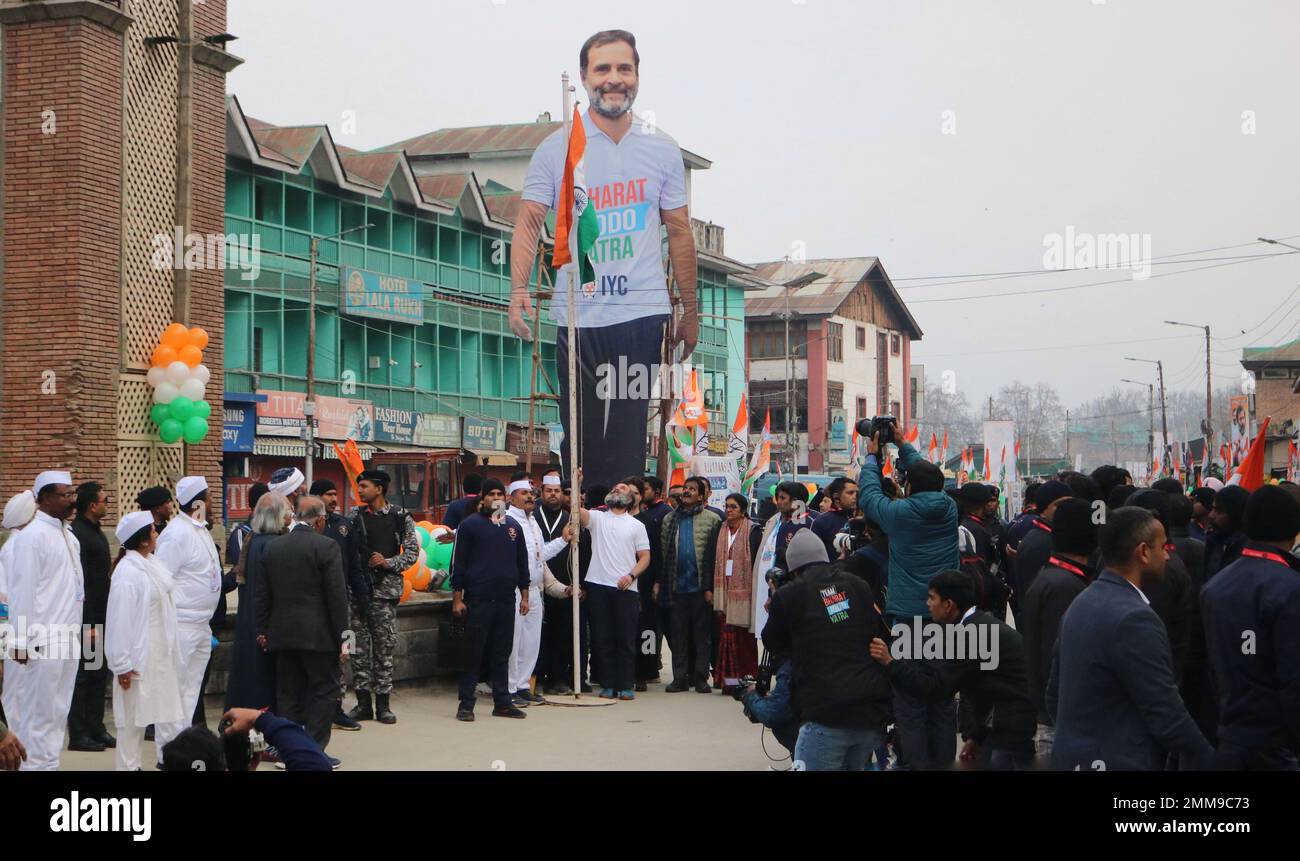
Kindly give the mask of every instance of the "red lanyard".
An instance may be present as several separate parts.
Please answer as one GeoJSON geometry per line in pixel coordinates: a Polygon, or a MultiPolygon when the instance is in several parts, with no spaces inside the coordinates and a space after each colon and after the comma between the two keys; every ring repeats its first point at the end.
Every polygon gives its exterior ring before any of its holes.
{"type": "Polygon", "coordinates": [[[1052,555],[1049,559],[1049,564],[1055,565],[1080,577],[1086,580],[1088,579],[1084,571],[1075,565],[1065,560],[1060,559],[1052,555]]]}
{"type": "Polygon", "coordinates": [[[1251,548],[1243,548],[1241,552],[1243,556],[1266,559],[1289,568],[1291,567],[1284,558],[1278,553],[1266,551],[1262,551],[1251,548]]]}
{"type": "Polygon", "coordinates": [[[1037,527],[1050,533],[1052,532],[1052,528],[1043,521],[1039,519],[1035,519],[1032,524],[1037,527]]]}

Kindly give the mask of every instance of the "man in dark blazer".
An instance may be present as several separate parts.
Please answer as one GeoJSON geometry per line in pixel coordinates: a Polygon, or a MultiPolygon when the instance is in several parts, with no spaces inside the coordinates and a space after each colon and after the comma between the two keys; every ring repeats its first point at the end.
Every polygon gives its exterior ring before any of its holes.
{"type": "Polygon", "coordinates": [[[258,642],[276,657],[278,713],[301,724],[323,749],[327,746],[338,699],[338,663],[345,658],[342,649],[344,633],[349,625],[349,608],[342,556],[338,543],[322,534],[326,523],[326,505],[319,497],[305,496],[299,500],[296,522],[289,532],[269,543],[263,558],[264,574],[258,579],[255,600],[258,642]]]}
{"type": "Polygon", "coordinates": [[[1056,729],[1052,763],[1059,770],[1163,770],[1170,753],[1177,753],[1184,768],[1209,768],[1214,752],[1186,710],[1176,686],[1169,642],[1165,627],[1142,590],[1142,585],[1159,581],[1168,558],[1164,528],[1148,510],[1124,506],[1109,512],[1099,535],[1104,571],[1072,602],[1062,621],[1045,697],[1048,712],[1056,729]]]}

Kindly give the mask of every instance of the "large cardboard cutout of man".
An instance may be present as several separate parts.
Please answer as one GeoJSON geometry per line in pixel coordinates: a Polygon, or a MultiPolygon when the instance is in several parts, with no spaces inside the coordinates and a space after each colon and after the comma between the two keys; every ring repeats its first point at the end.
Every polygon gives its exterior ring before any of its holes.
{"type": "MultiPolygon", "coordinates": [[[[609,485],[644,469],[649,386],[635,380],[649,380],[660,361],[665,328],[671,328],[671,345],[683,344],[682,361],[693,351],[698,335],[695,247],[688,214],[684,164],[678,143],[650,123],[635,119],[631,109],[639,87],[639,58],[633,34],[612,29],[592,35],[580,50],[581,79],[591,105],[581,118],[586,135],[585,180],[589,204],[595,208],[600,231],[592,256],[596,280],[584,289],[577,277],[576,321],[578,345],[579,457],[586,482],[609,485]],[[665,228],[678,294],[670,297],[662,257],[661,226],[665,228]],[[674,325],[673,306],[681,306],[674,325]]],[[[548,211],[556,208],[561,198],[566,143],[562,129],[549,136],[534,153],[523,188],[522,203],[513,238],[510,325],[517,337],[531,341],[532,302],[528,290],[538,239],[548,211]]],[[[568,402],[568,276],[576,261],[558,271],[550,315],[558,326],[557,366],[561,389],[560,410],[565,433],[570,434],[568,402]]],[[[562,449],[566,474],[572,474],[567,443],[562,449]]]]}

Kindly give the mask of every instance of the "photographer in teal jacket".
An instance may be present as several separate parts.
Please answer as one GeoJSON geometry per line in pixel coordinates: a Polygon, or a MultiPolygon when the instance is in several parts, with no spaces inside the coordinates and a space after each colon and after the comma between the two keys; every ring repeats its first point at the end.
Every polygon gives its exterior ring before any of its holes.
{"type": "MultiPolygon", "coordinates": [[[[955,502],[944,491],[944,477],[941,468],[922,459],[917,451],[904,441],[896,420],[890,423],[893,440],[901,443],[897,465],[905,476],[903,497],[891,501],[882,490],[880,432],[870,435],[867,444],[868,454],[859,476],[859,506],[866,517],[880,525],[889,540],[888,585],[884,618],[892,632],[897,624],[912,625],[914,617],[929,618],[926,603],[929,581],[943,570],[959,569],[958,542],[958,514],[955,502]]],[[[953,700],[929,704],[896,688],[894,692],[894,715],[898,741],[898,760],[901,768],[913,770],[950,768],[956,756],[956,715],[953,700]]]]}

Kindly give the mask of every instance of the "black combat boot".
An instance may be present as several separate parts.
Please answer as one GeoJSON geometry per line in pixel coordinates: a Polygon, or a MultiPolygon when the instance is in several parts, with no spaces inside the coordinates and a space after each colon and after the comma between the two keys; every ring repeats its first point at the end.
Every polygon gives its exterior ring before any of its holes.
{"type": "Polygon", "coordinates": [[[397,719],[395,715],[389,707],[389,694],[376,694],[375,719],[384,724],[392,725],[396,723],[397,719]]]}
{"type": "Polygon", "coordinates": [[[357,704],[353,709],[348,712],[348,717],[355,721],[371,720],[375,720],[375,713],[372,707],[370,691],[356,690],[357,704]]]}

